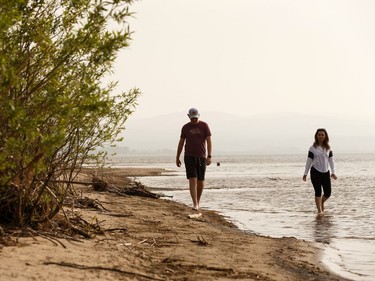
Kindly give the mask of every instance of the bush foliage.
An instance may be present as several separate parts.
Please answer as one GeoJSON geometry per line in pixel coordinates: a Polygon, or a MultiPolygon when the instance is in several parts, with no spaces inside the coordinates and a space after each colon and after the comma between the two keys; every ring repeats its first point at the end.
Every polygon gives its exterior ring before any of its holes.
{"type": "Polygon", "coordinates": [[[0,201],[0,221],[14,224],[20,226],[30,225],[52,219],[58,212],[70,188],[71,182],[84,164],[93,161],[99,161],[104,155],[98,152],[98,147],[116,142],[127,118],[134,110],[139,93],[138,89],[115,94],[116,82],[103,84],[104,79],[110,74],[118,51],[128,46],[131,34],[126,20],[130,17],[129,6],[133,1],[123,0],[0,0],[0,201]]]}

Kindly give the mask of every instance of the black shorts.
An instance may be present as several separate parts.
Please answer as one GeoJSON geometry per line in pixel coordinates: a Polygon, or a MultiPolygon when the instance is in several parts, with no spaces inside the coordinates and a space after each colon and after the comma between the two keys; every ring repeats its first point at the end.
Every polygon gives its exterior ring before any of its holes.
{"type": "Polygon", "coordinates": [[[186,171],[186,175],[187,179],[192,178],[196,178],[199,180],[204,180],[205,178],[206,164],[206,159],[204,158],[192,156],[188,156],[184,155],[184,160],[186,171]]]}
{"type": "Polygon", "coordinates": [[[330,172],[322,173],[318,171],[313,167],[312,167],[310,171],[310,176],[315,192],[315,197],[321,197],[322,191],[322,187],[324,192],[323,196],[328,199],[331,195],[331,185],[330,172]]]}

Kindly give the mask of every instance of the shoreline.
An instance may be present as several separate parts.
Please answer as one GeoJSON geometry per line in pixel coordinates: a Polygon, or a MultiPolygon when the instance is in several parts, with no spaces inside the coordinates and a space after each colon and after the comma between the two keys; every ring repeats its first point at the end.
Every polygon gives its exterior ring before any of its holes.
{"type": "MultiPolygon", "coordinates": [[[[328,244],[323,244],[319,242],[312,240],[301,238],[297,238],[294,236],[284,236],[287,237],[295,238],[302,241],[306,241],[313,244],[318,250],[316,261],[318,262],[322,262],[325,268],[329,271],[343,280],[356,280],[361,277],[359,275],[354,273],[347,269],[343,263],[339,250],[336,249],[328,244]]],[[[243,229],[242,227],[242,231],[251,234],[249,235],[255,234],[261,236],[269,237],[274,238],[280,238],[280,236],[273,236],[266,233],[260,233],[253,231],[250,229],[243,229]]],[[[236,221],[224,213],[216,210],[212,208],[209,209],[215,211],[220,215],[224,216],[229,222],[234,224],[236,228],[241,228],[236,222],[236,221]]],[[[176,170],[166,169],[168,170],[162,170],[159,175],[168,175],[168,172],[176,170]]],[[[151,190],[156,192],[159,191],[159,188],[151,189],[151,190]]],[[[141,176],[156,176],[151,174],[150,174],[146,174],[141,176]]],[[[173,200],[176,202],[180,202],[170,198],[169,200],[173,200]]],[[[157,168],[145,168],[148,169],[159,169],[157,168]]],[[[181,202],[179,203],[186,204],[181,202]]],[[[187,196],[189,196],[187,192],[187,196]]]]}
{"type": "MultiPolygon", "coordinates": [[[[168,280],[266,280],[272,281],[293,280],[347,280],[335,274],[321,261],[322,250],[311,243],[291,237],[275,238],[253,234],[241,230],[216,211],[200,209],[201,217],[192,219],[187,216],[196,213],[189,207],[169,199],[156,199],[134,196],[121,196],[113,193],[93,191],[89,186],[76,185],[76,190],[86,197],[98,200],[105,209],[77,208],[73,211],[88,221],[95,219],[103,229],[109,229],[92,239],[80,239],[73,241],[66,239],[58,239],[51,241],[42,236],[32,237],[16,237],[19,245],[3,247],[0,252],[3,262],[0,266],[1,275],[8,280],[29,280],[33,278],[40,280],[168,280]]],[[[96,173],[112,184],[119,185],[129,184],[130,177],[153,176],[161,174],[165,169],[111,168],[96,173]]],[[[86,169],[82,174],[81,180],[87,181],[95,171],[86,169]]]]}

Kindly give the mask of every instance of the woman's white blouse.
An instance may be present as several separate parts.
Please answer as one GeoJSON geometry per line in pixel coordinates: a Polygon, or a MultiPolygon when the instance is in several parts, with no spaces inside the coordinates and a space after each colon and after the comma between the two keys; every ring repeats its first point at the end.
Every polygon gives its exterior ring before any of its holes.
{"type": "Polygon", "coordinates": [[[325,173],[329,171],[329,167],[331,169],[331,173],[334,174],[335,172],[335,166],[332,152],[333,151],[324,149],[320,146],[315,147],[311,146],[309,149],[308,155],[306,163],[304,175],[307,175],[311,167],[313,167],[318,171],[322,173],[325,173]]]}

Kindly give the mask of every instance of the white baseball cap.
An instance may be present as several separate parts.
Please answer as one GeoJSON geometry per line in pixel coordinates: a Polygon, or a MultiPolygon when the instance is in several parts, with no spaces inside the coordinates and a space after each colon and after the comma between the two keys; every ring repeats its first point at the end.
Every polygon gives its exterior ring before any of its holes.
{"type": "Polygon", "coordinates": [[[197,109],[195,108],[190,108],[188,114],[188,115],[190,119],[193,118],[199,118],[200,115],[197,109]]]}

